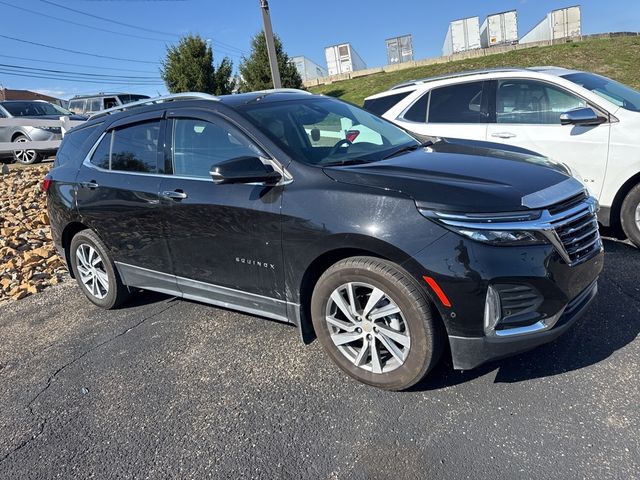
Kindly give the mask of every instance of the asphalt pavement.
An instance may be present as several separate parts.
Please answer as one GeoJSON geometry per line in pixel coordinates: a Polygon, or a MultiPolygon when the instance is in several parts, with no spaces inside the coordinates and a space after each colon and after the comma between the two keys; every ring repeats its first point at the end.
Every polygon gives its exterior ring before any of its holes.
{"type": "Polygon", "coordinates": [[[453,371],[444,360],[428,378],[408,392],[386,392],[351,381],[327,360],[317,341],[306,347],[300,344],[295,327],[200,304],[145,292],[118,311],[102,311],[88,302],[72,280],[27,299],[0,307],[0,479],[61,478],[325,478],[481,478],[504,479],[640,478],[640,252],[621,242],[606,241],[605,270],[600,281],[600,294],[585,317],[560,339],[535,350],[464,373],[453,371]]]}

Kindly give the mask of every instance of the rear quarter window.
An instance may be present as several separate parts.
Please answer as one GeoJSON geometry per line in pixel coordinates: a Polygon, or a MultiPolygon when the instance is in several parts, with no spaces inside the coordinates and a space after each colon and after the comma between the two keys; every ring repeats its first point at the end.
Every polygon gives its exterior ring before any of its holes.
{"type": "Polygon", "coordinates": [[[374,114],[381,116],[402,100],[415,91],[412,91],[404,92],[377,98],[365,100],[364,105],[364,109],[374,114]]]}
{"type": "Polygon", "coordinates": [[[79,164],[84,158],[87,152],[92,144],[91,140],[95,138],[98,133],[97,127],[101,124],[97,124],[72,130],[64,136],[55,158],[54,167],[72,164],[79,164]]]}

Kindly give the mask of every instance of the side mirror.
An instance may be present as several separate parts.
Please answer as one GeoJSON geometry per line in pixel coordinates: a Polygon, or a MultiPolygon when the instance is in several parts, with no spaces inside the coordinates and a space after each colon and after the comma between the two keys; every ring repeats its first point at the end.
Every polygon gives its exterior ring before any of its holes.
{"type": "Polygon", "coordinates": [[[591,126],[599,125],[606,122],[606,118],[598,116],[596,112],[591,107],[580,107],[564,113],[559,117],[562,125],[591,126]]]}
{"type": "Polygon", "coordinates": [[[281,180],[282,176],[270,166],[263,163],[258,157],[248,156],[241,156],[220,163],[215,165],[211,168],[210,174],[215,184],[231,184],[236,183],[240,184],[257,183],[272,185],[277,183],[281,180]]]}

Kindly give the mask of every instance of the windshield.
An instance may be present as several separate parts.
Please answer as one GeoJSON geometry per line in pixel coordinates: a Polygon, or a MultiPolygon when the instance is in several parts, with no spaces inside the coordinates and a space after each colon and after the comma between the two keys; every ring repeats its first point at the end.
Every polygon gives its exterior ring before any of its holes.
{"type": "Polygon", "coordinates": [[[52,104],[44,102],[30,101],[21,102],[17,101],[7,102],[1,104],[11,115],[16,117],[21,116],[35,116],[56,115],[60,116],[61,112],[55,108],[52,104]]]}
{"type": "Polygon", "coordinates": [[[420,144],[416,139],[390,123],[361,109],[337,100],[318,97],[312,97],[308,99],[266,103],[252,102],[238,109],[292,157],[309,164],[318,165],[335,165],[378,161],[401,148],[420,144]]]}
{"type": "Polygon", "coordinates": [[[623,84],[599,75],[588,73],[572,73],[562,77],[573,82],[589,90],[603,98],[627,110],[635,112],[640,112],[640,92],[629,87],[623,84]]]}
{"type": "Polygon", "coordinates": [[[151,97],[145,95],[129,94],[122,94],[118,95],[118,97],[123,104],[131,103],[136,101],[150,98],[151,97]]]}

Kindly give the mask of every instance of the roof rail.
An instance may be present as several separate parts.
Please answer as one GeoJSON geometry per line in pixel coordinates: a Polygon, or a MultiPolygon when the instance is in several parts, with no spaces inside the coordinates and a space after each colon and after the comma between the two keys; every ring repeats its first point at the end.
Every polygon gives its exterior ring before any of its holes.
{"type": "Polygon", "coordinates": [[[274,89],[268,89],[251,92],[249,93],[260,93],[264,94],[275,93],[298,93],[310,95],[314,95],[312,93],[305,90],[292,88],[276,88],[274,89]]]}
{"type": "Polygon", "coordinates": [[[219,100],[219,97],[204,93],[194,92],[190,92],[186,93],[179,93],[145,99],[117,106],[97,112],[89,117],[91,119],[97,118],[117,112],[140,106],[166,102],[168,101],[193,99],[212,100],[219,100]]]}
{"type": "Polygon", "coordinates": [[[469,71],[446,74],[408,81],[393,86],[388,90],[393,90],[414,85],[422,84],[429,81],[440,80],[486,73],[505,72],[517,72],[524,71],[527,69],[521,68],[490,68],[486,69],[474,70],[469,71]]]}

